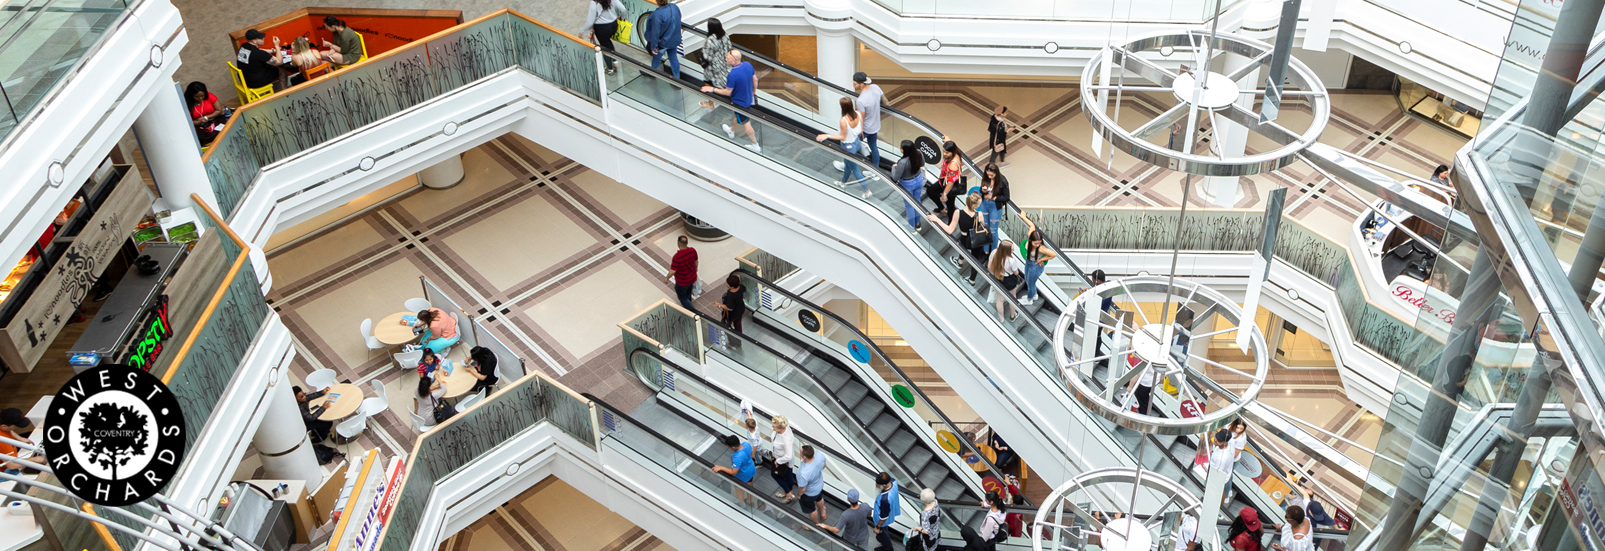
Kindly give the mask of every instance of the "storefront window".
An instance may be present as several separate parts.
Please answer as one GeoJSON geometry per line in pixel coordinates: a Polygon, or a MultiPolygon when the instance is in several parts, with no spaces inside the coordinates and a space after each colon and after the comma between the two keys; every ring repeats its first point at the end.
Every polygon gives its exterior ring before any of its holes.
{"type": "Polygon", "coordinates": [[[1403,109],[1409,113],[1469,138],[1475,135],[1481,124],[1482,112],[1461,101],[1430,89],[1400,75],[1396,80],[1395,93],[1403,109]]]}

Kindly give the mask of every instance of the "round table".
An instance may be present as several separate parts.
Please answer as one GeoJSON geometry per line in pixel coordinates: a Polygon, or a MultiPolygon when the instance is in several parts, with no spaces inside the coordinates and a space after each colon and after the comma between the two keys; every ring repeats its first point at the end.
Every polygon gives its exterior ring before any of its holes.
{"type": "Polygon", "coordinates": [[[418,335],[414,333],[409,325],[402,324],[402,317],[416,314],[411,312],[398,312],[385,317],[373,326],[373,336],[383,344],[394,346],[406,343],[417,339],[418,335]]]}
{"type": "Polygon", "coordinates": [[[345,383],[330,385],[325,396],[339,394],[338,399],[330,404],[325,397],[323,404],[326,410],[317,417],[321,420],[336,421],[347,418],[356,413],[364,398],[361,388],[357,384],[345,383]]]}
{"type": "Polygon", "coordinates": [[[472,388],[478,379],[468,372],[468,368],[461,362],[452,362],[452,368],[449,374],[443,373],[443,370],[437,370],[436,374],[439,376],[444,388],[446,398],[456,398],[467,394],[472,388]]]}
{"type": "Polygon", "coordinates": [[[977,460],[970,464],[971,468],[977,472],[986,472],[989,470],[988,463],[996,463],[996,452],[990,446],[982,444],[975,444],[975,448],[980,452],[980,455],[985,457],[986,462],[977,460]]]}

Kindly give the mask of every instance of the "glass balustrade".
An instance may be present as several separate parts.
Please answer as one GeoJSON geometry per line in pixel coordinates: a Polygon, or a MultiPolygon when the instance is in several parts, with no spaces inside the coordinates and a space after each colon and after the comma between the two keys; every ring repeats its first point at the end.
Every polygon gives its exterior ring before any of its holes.
{"type": "Polygon", "coordinates": [[[9,136],[41,101],[48,97],[57,83],[73,74],[84,57],[97,48],[106,34],[123,16],[130,6],[126,0],[23,0],[4,3],[0,8],[0,100],[4,100],[4,111],[0,111],[0,141],[9,136]]]}

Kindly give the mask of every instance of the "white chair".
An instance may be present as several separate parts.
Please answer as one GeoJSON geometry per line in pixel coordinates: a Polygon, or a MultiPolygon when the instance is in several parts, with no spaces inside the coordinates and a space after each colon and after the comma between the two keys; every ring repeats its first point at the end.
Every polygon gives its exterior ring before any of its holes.
{"type": "Polygon", "coordinates": [[[481,392],[468,396],[458,403],[455,409],[459,413],[464,412],[478,402],[485,398],[485,391],[481,389],[481,392]]]}
{"type": "Polygon", "coordinates": [[[365,430],[366,426],[367,416],[360,411],[356,415],[336,425],[334,430],[339,439],[337,443],[344,445],[352,442],[365,430]]]}
{"type": "Polygon", "coordinates": [[[336,382],[337,375],[334,370],[325,368],[316,371],[308,375],[304,382],[309,387],[311,392],[321,391],[326,389],[336,382]]]}
{"type": "Polygon", "coordinates": [[[405,310],[410,313],[416,313],[428,309],[432,307],[431,303],[425,298],[414,298],[405,301],[404,306],[405,310]]]}
{"type": "Polygon", "coordinates": [[[417,432],[422,433],[426,432],[435,426],[435,422],[432,411],[426,411],[422,412],[413,412],[411,415],[413,427],[417,432]]]}
{"type": "Polygon", "coordinates": [[[370,318],[366,318],[361,324],[360,328],[361,334],[369,351],[370,359],[374,350],[386,349],[388,346],[379,341],[373,334],[374,321],[370,318]]]}
{"type": "Polygon", "coordinates": [[[359,408],[363,416],[374,417],[379,415],[384,411],[389,408],[389,403],[384,385],[378,380],[371,381],[377,397],[366,398],[361,404],[359,408]]]}
{"type": "Polygon", "coordinates": [[[399,368],[403,370],[414,370],[420,361],[423,353],[421,349],[408,352],[393,354],[393,358],[397,363],[399,368]]]}

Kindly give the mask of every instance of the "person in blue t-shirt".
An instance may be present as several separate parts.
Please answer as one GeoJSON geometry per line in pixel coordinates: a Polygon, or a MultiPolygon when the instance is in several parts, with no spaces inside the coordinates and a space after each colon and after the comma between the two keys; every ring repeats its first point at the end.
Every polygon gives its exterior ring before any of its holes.
{"type": "MultiPolygon", "coordinates": [[[[755,68],[749,63],[743,62],[740,50],[731,49],[726,55],[726,60],[731,68],[726,80],[728,88],[716,88],[708,84],[700,88],[702,92],[728,96],[733,104],[744,109],[749,109],[754,105],[756,78],[755,68]]],[[[734,117],[734,124],[742,126],[752,143],[746,147],[756,152],[762,152],[749,117],[737,111],[734,117]]],[[[734,139],[735,135],[731,124],[724,124],[723,129],[730,138],[734,139]]]]}
{"type": "Polygon", "coordinates": [[[756,471],[752,456],[753,450],[750,443],[735,435],[727,435],[722,441],[732,452],[730,467],[716,465],[712,467],[713,471],[733,476],[742,482],[750,485],[755,475],[756,471]]]}

